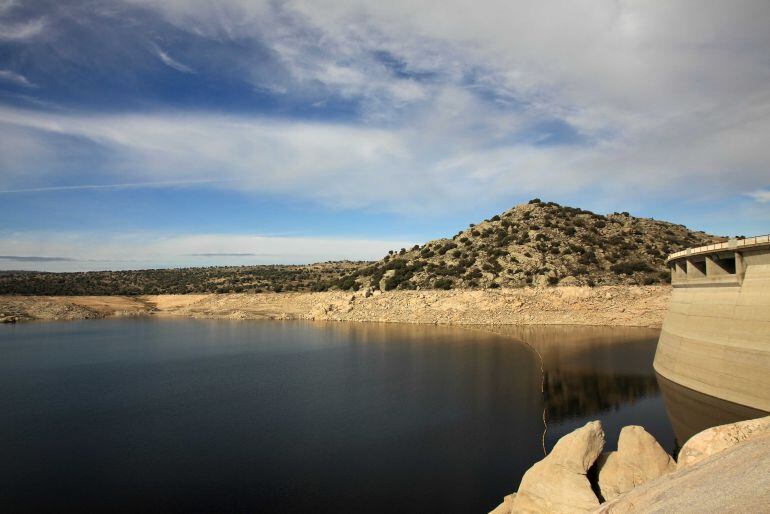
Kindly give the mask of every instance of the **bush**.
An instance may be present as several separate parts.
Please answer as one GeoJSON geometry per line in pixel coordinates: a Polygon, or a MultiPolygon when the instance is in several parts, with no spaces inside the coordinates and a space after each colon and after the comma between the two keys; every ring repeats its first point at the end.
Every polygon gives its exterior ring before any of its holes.
{"type": "Polygon", "coordinates": [[[434,285],[435,288],[438,289],[448,290],[451,289],[453,284],[451,280],[449,279],[441,278],[443,279],[439,279],[435,280],[434,285]]]}
{"type": "Polygon", "coordinates": [[[631,261],[626,261],[614,264],[610,268],[614,273],[619,274],[625,274],[629,275],[635,272],[645,272],[652,271],[648,264],[640,260],[633,260],[631,261]]]}

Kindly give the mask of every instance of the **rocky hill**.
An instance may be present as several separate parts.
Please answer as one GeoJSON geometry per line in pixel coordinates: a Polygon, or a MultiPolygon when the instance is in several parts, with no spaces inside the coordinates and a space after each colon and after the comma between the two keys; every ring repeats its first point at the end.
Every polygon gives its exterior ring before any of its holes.
{"type": "Polygon", "coordinates": [[[626,212],[604,216],[580,209],[534,199],[457,233],[452,239],[440,239],[391,253],[380,261],[342,276],[334,285],[343,289],[356,289],[370,286],[376,289],[417,289],[485,288],[560,285],[648,285],[668,282],[670,278],[664,262],[667,255],[688,247],[725,239],[667,222],[631,216],[626,212]]]}
{"type": "Polygon", "coordinates": [[[692,231],[681,225],[618,213],[606,216],[535,199],[468,228],[449,239],[440,239],[391,253],[378,262],[331,262],[306,265],[274,265],[70,273],[0,272],[0,295],[133,295],[209,293],[248,293],[294,291],[356,290],[370,287],[376,290],[487,288],[562,285],[648,285],[667,282],[670,278],[664,262],[668,254],[688,247],[724,239],[701,232],[692,231]]]}

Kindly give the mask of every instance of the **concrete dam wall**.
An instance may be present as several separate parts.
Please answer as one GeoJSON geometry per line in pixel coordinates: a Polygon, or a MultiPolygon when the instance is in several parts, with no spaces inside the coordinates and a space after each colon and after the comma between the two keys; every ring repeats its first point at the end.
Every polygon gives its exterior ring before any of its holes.
{"type": "Polygon", "coordinates": [[[668,312],[665,317],[654,362],[654,369],[666,379],[699,392],[734,403],[763,411],[770,411],[770,236],[752,237],[685,250],[671,255],[667,261],[671,269],[673,291],[668,312]]]}

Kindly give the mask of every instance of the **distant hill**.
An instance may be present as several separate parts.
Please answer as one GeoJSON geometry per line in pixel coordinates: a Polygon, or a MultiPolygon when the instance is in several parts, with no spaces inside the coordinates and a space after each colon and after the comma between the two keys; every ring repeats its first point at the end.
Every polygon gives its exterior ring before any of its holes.
{"type": "Polygon", "coordinates": [[[370,263],[361,261],[355,262],[342,261],[320,263],[308,265],[272,265],[204,267],[115,271],[82,272],[66,273],[26,272],[0,273],[0,294],[33,295],[141,295],[164,294],[265,292],[326,290],[329,284],[338,281],[340,276],[359,269],[370,263]]]}
{"type": "Polygon", "coordinates": [[[616,213],[606,216],[535,199],[470,227],[449,239],[440,239],[391,253],[378,262],[333,262],[292,266],[286,265],[219,267],[76,273],[0,272],[0,294],[55,295],[122,295],[290,291],[357,290],[370,287],[383,290],[410,289],[486,288],[561,285],[655,284],[669,282],[669,273],[664,264],[667,255],[687,247],[725,239],[667,222],[616,213]]]}
{"type": "Polygon", "coordinates": [[[634,284],[645,285],[668,282],[670,278],[664,262],[667,255],[688,247],[726,239],[667,222],[632,216],[625,212],[604,216],[580,209],[534,199],[466,229],[449,239],[440,239],[391,253],[379,262],[343,276],[337,284],[338,288],[355,288],[370,285],[379,289],[521,287],[525,286],[634,284]]]}

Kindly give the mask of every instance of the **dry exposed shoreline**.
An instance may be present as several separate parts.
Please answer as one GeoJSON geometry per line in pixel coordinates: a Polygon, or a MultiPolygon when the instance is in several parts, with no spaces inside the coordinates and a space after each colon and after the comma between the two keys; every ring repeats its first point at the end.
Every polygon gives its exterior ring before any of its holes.
{"type": "Polygon", "coordinates": [[[133,316],[172,316],[215,319],[291,319],[473,325],[580,325],[661,327],[671,291],[669,286],[604,286],[600,287],[561,287],[539,288],[431,291],[348,292],[173,295],[125,297],[121,296],[69,296],[49,297],[27,296],[0,296],[0,321],[69,320],[133,316]]]}

